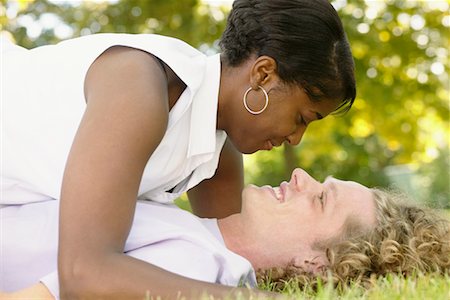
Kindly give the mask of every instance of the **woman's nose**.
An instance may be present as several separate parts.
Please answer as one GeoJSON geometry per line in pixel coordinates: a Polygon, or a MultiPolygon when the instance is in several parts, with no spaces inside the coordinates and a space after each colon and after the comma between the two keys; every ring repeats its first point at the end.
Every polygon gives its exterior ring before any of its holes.
{"type": "Polygon", "coordinates": [[[291,134],[287,137],[287,140],[290,145],[294,146],[299,144],[303,136],[305,131],[306,131],[306,127],[302,126],[300,126],[291,134]]]}

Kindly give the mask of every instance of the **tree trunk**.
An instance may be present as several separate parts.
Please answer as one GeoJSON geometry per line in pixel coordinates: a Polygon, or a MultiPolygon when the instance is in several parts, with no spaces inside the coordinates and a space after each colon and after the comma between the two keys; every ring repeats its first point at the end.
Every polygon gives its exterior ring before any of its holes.
{"type": "Polygon", "coordinates": [[[284,151],[283,153],[285,165],[285,178],[290,178],[292,172],[298,165],[298,163],[296,153],[294,147],[290,145],[285,143],[283,147],[284,147],[284,151]]]}

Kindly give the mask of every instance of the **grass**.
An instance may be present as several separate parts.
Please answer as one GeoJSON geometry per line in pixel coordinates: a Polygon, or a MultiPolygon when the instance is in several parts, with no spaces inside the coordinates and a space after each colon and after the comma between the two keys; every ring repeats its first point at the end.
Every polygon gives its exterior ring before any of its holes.
{"type": "MultiPolygon", "coordinates": [[[[366,300],[446,300],[450,299],[450,275],[427,275],[414,278],[410,277],[406,278],[398,276],[389,276],[375,280],[370,288],[364,288],[358,285],[349,286],[345,291],[340,292],[331,285],[321,285],[315,292],[310,288],[299,289],[294,283],[287,285],[280,295],[280,297],[271,298],[266,296],[258,297],[253,296],[247,297],[240,295],[235,295],[231,297],[225,297],[225,300],[258,300],[262,299],[267,300],[353,300],[357,299],[366,300]]],[[[261,290],[272,291],[272,286],[269,282],[259,287],[261,290]]],[[[218,300],[212,296],[204,295],[200,300],[218,300]]],[[[182,297],[176,300],[186,300],[182,297]]]]}
{"type": "Polygon", "coordinates": [[[449,220],[450,218],[450,209],[448,209],[444,211],[444,213],[448,218],[449,220]]]}
{"type": "MultiPolygon", "coordinates": [[[[343,292],[340,292],[329,285],[319,286],[316,292],[309,288],[300,289],[293,283],[287,286],[283,292],[289,299],[299,299],[318,300],[335,299],[344,300],[357,299],[380,300],[442,300],[446,300],[450,299],[450,276],[444,276],[428,275],[415,278],[405,278],[397,276],[389,276],[385,278],[381,278],[375,281],[370,288],[366,289],[357,285],[351,286],[343,292]]],[[[271,290],[270,282],[268,285],[259,287],[264,290],[271,290]]]]}

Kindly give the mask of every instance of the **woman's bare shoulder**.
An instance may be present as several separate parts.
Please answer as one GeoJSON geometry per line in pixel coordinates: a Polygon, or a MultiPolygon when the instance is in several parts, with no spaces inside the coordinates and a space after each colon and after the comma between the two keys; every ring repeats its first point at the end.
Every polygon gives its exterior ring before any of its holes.
{"type": "Polygon", "coordinates": [[[147,52],[138,49],[122,46],[115,46],[108,49],[97,58],[88,70],[85,81],[85,93],[86,101],[89,101],[93,94],[97,96],[101,93],[110,92],[117,96],[123,95],[129,98],[138,96],[143,93],[149,96],[154,96],[155,101],[160,100],[167,100],[167,81],[166,74],[163,67],[156,57],[147,52]]]}

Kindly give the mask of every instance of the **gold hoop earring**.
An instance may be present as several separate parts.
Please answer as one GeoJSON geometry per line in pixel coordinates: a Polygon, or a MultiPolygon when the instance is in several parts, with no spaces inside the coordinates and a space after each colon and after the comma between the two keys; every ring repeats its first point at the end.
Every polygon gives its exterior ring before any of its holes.
{"type": "Polygon", "coordinates": [[[265,89],[261,86],[258,85],[258,88],[262,90],[264,94],[265,100],[265,104],[263,108],[261,110],[255,111],[249,108],[249,107],[247,104],[247,97],[248,93],[252,90],[252,87],[248,88],[244,94],[243,98],[243,102],[244,106],[248,112],[254,115],[257,115],[262,113],[267,107],[269,102],[269,98],[267,93],[265,89]]]}

